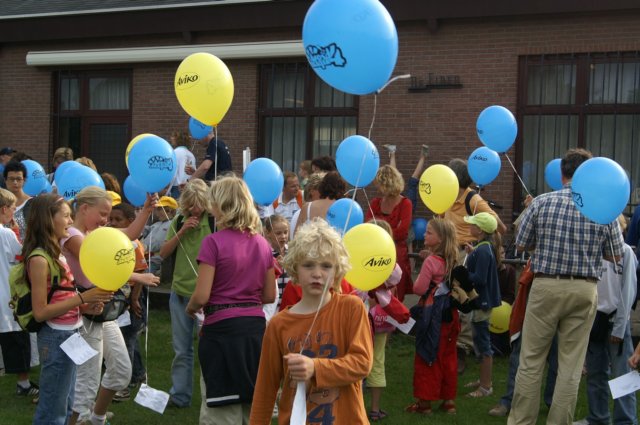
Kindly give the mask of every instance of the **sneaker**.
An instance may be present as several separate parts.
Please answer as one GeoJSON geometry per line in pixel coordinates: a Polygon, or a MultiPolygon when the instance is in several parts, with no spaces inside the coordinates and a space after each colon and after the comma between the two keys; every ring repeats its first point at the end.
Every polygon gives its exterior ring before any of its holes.
{"type": "Polygon", "coordinates": [[[491,416],[501,417],[505,417],[509,413],[509,409],[505,406],[502,404],[498,404],[492,408],[488,413],[491,416]]]}
{"type": "Polygon", "coordinates": [[[38,395],[39,393],[39,386],[34,383],[30,381],[30,386],[27,388],[23,388],[22,386],[18,385],[16,387],[16,394],[20,396],[27,396],[34,397],[38,395]]]}
{"type": "Polygon", "coordinates": [[[574,425],[589,425],[589,423],[586,418],[583,419],[578,421],[574,421],[573,424],[574,425]]]}
{"type": "Polygon", "coordinates": [[[130,395],[130,390],[127,388],[116,392],[116,393],[113,398],[113,402],[121,402],[130,400],[131,394],[130,395]]]}
{"type": "Polygon", "coordinates": [[[424,144],[422,145],[421,146],[421,152],[423,156],[427,157],[428,155],[429,150],[429,146],[424,144]]]}
{"type": "Polygon", "coordinates": [[[386,144],[382,146],[391,154],[396,152],[396,145],[388,144],[386,144]]]}

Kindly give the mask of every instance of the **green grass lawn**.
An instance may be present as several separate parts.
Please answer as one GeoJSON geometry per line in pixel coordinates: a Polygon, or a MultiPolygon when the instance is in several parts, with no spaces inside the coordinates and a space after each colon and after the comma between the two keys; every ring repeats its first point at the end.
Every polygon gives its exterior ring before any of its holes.
{"type": "MultiPolygon", "coordinates": [[[[457,415],[451,416],[441,413],[435,413],[428,418],[420,415],[404,413],[403,408],[412,402],[412,368],[414,352],[413,339],[401,334],[394,334],[389,340],[387,347],[387,387],[382,396],[382,407],[389,413],[389,417],[381,422],[387,424],[471,424],[475,425],[488,424],[505,424],[507,419],[490,417],[487,412],[496,403],[506,388],[507,358],[496,358],[494,364],[494,395],[483,399],[471,399],[463,396],[469,390],[462,388],[464,384],[478,377],[478,366],[474,361],[469,362],[467,370],[458,382],[457,415]]],[[[171,385],[170,370],[173,353],[171,342],[171,331],[168,311],[152,310],[149,325],[149,354],[147,366],[150,387],[168,392],[171,385]]],[[[167,408],[163,416],[137,404],[133,400],[121,403],[114,403],[110,409],[117,415],[110,423],[131,425],[154,424],[197,424],[200,402],[199,382],[197,378],[199,371],[197,367],[194,373],[194,401],[192,407],[183,409],[167,408]]],[[[0,378],[0,386],[1,424],[22,425],[30,424],[35,408],[27,398],[15,396],[15,378],[8,375],[0,378]]],[[[579,399],[575,417],[581,420],[586,414],[584,381],[581,386],[579,399]]],[[[543,423],[546,416],[546,407],[542,407],[538,423],[543,423]]],[[[369,393],[365,393],[367,406],[369,393]]],[[[37,370],[33,377],[37,382],[37,370]]]]}

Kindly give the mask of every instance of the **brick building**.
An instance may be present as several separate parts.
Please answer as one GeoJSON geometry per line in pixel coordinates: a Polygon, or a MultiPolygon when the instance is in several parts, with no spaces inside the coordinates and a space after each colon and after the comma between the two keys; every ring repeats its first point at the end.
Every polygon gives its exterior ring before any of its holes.
{"type": "MultiPolygon", "coordinates": [[[[173,130],[186,130],[188,117],[178,104],[173,89],[173,77],[181,60],[192,52],[208,51],[223,59],[234,77],[235,95],[231,108],[217,130],[230,147],[236,170],[240,169],[242,148],[251,147],[254,156],[270,156],[286,170],[296,170],[300,160],[333,153],[342,139],[351,134],[369,134],[375,97],[343,95],[322,83],[308,68],[301,43],[301,26],[311,0],[150,1],[92,0],[33,2],[6,0],[0,3],[0,144],[28,152],[48,170],[54,148],[71,145],[78,155],[90,156],[102,171],[111,170],[122,178],[127,174],[122,160],[127,142],[138,133],[150,132],[167,138],[173,130]]],[[[480,145],[475,133],[475,120],[484,107],[498,103],[515,112],[520,129],[515,146],[506,152],[532,193],[545,192],[543,166],[571,146],[587,147],[597,155],[613,157],[628,171],[632,182],[632,204],[638,204],[640,173],[640,4],[631,0],[596,2],[539,0],[475,2],[467,0],[440,2],[420,0],[384,0],[399,33],[399,56],[394,75],[411,74],[414,78],[395,82],[377,97],[377,111],[370,139],[381,149],[382,143],[398,144],[398,166],[406,177],[412,173],[421,143],[431,145],[431,162],[442,163],[453,157],[466,157],[480,145]]],[[[523,191],[504,154],[501,173],[482,193],[505,208],[498,210],[505,222],[511,222],[513,211],[518,211],[523,191]]]]}

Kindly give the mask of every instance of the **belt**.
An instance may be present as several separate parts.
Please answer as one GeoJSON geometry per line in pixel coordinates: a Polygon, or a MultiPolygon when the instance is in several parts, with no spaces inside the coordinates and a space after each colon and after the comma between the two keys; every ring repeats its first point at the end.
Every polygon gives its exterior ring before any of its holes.
{"type": "Polygon", "coordinates": [[[539,278],[559,279],[568,280],[584,280],[589,282],[596,283],[598,279],[594,277],[574,275],[556,274],[534,273],[534,277],[539,278]]]}
{"type": "Polygon", "coordinates": [[[255,303],[251,303],[247,302],[247,303],[220,304],[218,305],[208,305],[203,308],[205,315],[210,315],[218,311],[227,309],[232,308],[244,308],[260,306],[262,304],[255,303]]]}

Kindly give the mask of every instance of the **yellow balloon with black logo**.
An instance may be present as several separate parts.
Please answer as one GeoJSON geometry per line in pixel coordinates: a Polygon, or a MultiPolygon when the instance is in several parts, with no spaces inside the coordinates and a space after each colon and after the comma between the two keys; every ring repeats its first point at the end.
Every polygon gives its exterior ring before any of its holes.
{"type": "Polygon", "coordinates": [[[343,242],[350,257],[351,269],[344,278],[354,287],[364,291],[368,291],[377,287],[388,279],[394,269],[396,262],[396,251],[394,242],[391,236],[381,227],[371,223],[364,223],[353,227],[344,235],[343,242]]]}
{"type": "Polygon", "coordinates": [[[448,210],[453,204],[458,196],[459,184],[457,177],[453,170],[447,166],[442,164],[435,164],[426,169],[421,176],[419,183],[419,193],[422,200],[429,209],[437,214],[441,214],[448,210]]]}
{"type": "Polygon", "coordinates": [[[234,93],[234,85],[232,76],[229,70],[222,60],[211,54],[202,52],[189,55],[183,60],[176,72],[174,82],[175,93],[180,104],[187,114],[206,125],[215,126],[221,121],[227,112],[232,102],[234,93]]]}
{"type": "Polygon", "coordinates": [[[509,331],[509,325],[512,308],[512,306],[504,301],[502,301],[501,305],[492,309],[490,314],[489,327],[490,332],[494,333],[499,334],[509,331]]]}
{"type": "Polygon", "coordinates": [[[133,244],[123,232],[115,228],[107,227],[101,227],[88,234],[84,239],[81,246],[79,258],[81,267],[84,274],[94,285],[105,290],[114,291],[123,286],[129,279],[134,269],[136,257],[133,244]]]}

